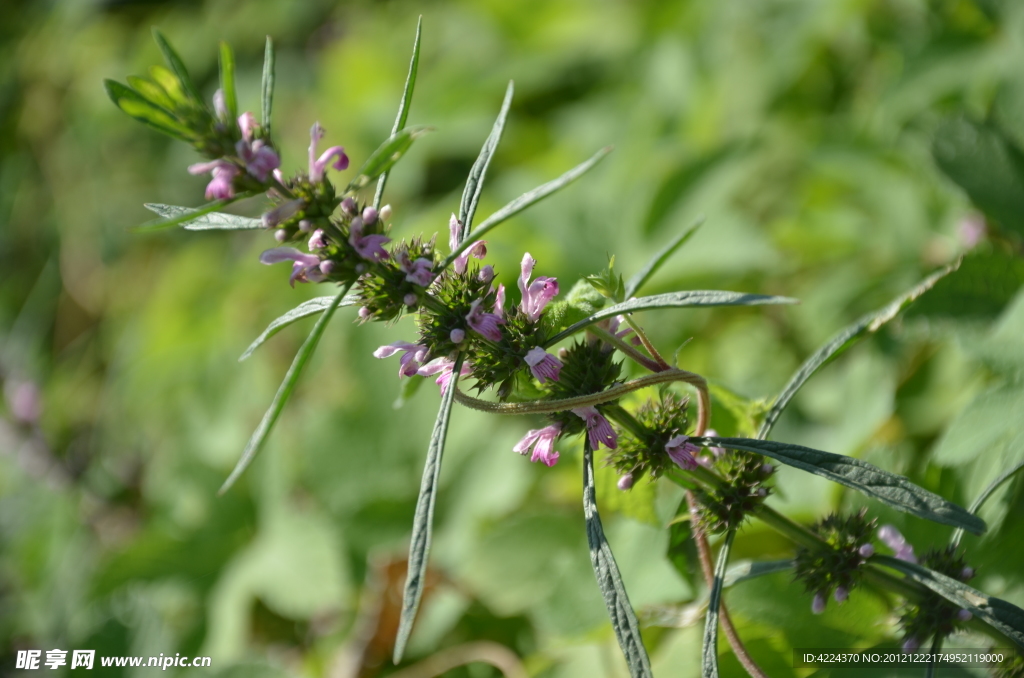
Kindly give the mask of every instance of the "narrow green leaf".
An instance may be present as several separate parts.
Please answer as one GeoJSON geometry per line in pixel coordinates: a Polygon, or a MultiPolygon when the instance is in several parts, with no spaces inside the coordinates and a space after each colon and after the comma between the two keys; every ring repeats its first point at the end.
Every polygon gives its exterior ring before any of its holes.
{"type": "Polygon", "coordinates": [[[872,561],[896,570],[957,606],[968,610],[978,619],[994,628],[1024,650],[1024,610],[1006,601],[990,596],[960,581],[920,565],[883,555],[874,555],[872,561]]]}
{"type": "MultiPolygon", "coordinates": [[[[303,318],[321,313],[332,306],[335,296],[321,296],[306,301],[271,322],[267,328],[254,340],[240,357],[239,362],[246,360],[261,345],[275,334],[289,325],[303,318]]],[[[353,305],[359,300],[356,295],[352,294],[343,298],[337,306],[341,307],[353,305]]]]}
{"type": "Polygon", "coordinates": [[[226,106],[230,114],[232,121],[236,119],[238,115],[238,110],[235,77],[235,61],[233,52],[231,46],[225,41],[220,42],[220,81],[221,89],[224,94],[226,106]]]}
{"type": "Polygon", "coordinates": [[[271,37],[268,35],[266,41],[264,64],[262,78],[262,89],[261,93],[262,111],[262,124],[264,136],[269,139],[271,132],[271,116],[274,90],[275,72],[275,51],[271,37]]]}
{"type": "Polygon", "coordinates": [[[864,316],[835,335],[804,362],[783,389],[766,415],[758,433],[758,439],[765,439],[785,408],[807,380],[819,369],[830,362],[862,337],[875,332],[883,325],[893,319],[905,308],[915,300],[934,286],[938,281],[958,268],[960,262],[958,261],[929,276],[915,287],[903,294],[881,309],[864,316]]]}
{"type": "Polygon", "coordinates": [[[415,513],[408,562],[408,572],[403,594],[403,601],[400,622],[394,649],[394,663],[398,664],[401,660],[414,623],[423,592],[432,533],[432,523],[442,459],[452,407],[464,356],[460,354],[456,357],[451,380],[443,396],[429,445],[415,513]]]}
{"type": "Polygon", "coordinates": [[[264,228],[261,220],[242,216],[218,212],[199,213],[206,208],[191,208],[179,206],[151,203],[143,205],[151,211],[166,219],[174,219],[191,216],[193,218],[176,222],[187,230],[256,230],[264,228]]]}
{"type": "MultiPolygon", "coordinates": [[[[238,200],[251,196],[251,193],[244,193],[228,199],[214,201],[198,208],[187,208],[175,206],[152,204],[146,204],[147,208],[159,214],[164,209],[169,216],[161,219],[153,220],[137,226],[134,230],[141,231],[160,230],[187,223],[200,223],[206,217],[221,208],[238,200]]],[[[210,226],[197,225],[193,230],[202,230],[228,227],[209,225],[210,226]]],[[[221,214],[210,223],[216,223],[219,218],[235,218],[234,215],[221,214]]],[[[233,228],[245,228],[240,225],[233,228]]],[[[245,219],[243,216],[236,219],[245,219]]]]}
{"type": "Polygon", "coordinates": [[[767,561],[742,561],[729,568],[725,573],[723,580],[723,587],[730,587],[742,582],[762,576],[792,569],[796,563],[791,559],[767,561]]]}
{"type": "Polygon", "coordinates": [[[219,490],[219,494],[225,493],[241,475],[259,452],[294,390],[300,375],[313,354],[334,312],[341,303],[349,287],[344,286],[318,320],[296,355],[283,380],[271,404],[247,444],[241,457],[230,475],[219,490]]]}
{"type": "Polygon", "coordinates": [[[350,193],[363,188],[376,178],[390,169],[408,150],[416,139],[432,129],[427,127],[414,127],[404,129],[393,135],[379,146],[364,163],[358,174],[347,187],[345,192],[350,193]]]}
{"type": "Polygon", "coordinates": [[[127,76],[126,79],[130,87],[150,102],[163,109],[169,114],[176,119],[173,112],[177,104],[168,92],[159,84],[146,78],[134,76],[127,76]]]}
{"type": "Polygon", "coordinates": [[[593,456],[589,441],[584,440],[583,487],[583,504],[590,555],[595,575],[611,620],[612,626],[632,677],[653,677],[649,659],[643,643],[638,621],[631,605],[613,554],[604,533],[596,502],[596,492],[593,456]]]}
{"type": "MultiPolygon", "coordinates": [[[[392,133],[392,137],[403,129],[406,123],[417,76],[420,53],[420,47],[422,23],[422,14],[418,20],[410,64],[404,89],[392,133]]],[[[386,183],[388,176],[388,172],[382,172],[379,178],[373,203],[376,208],[380,208],[386,183]]]]}
{"type": "Polygon", "coordinates": [[[674,253],[680,247],[693,236],[704,222],[704,217],[700,215],[691,225],[657,253],[649,262],[626,283],[625,298],[633,297],[636,293],[647,281],[674,253]]]}
{"type": "Polygon", "coordinates": [[[488,168],[500,142],[514,92],[514,83],[510,81],[498,116],[489,135],[486,139],[476,160],[470,171],[460,204],[459,219],[464,227],[459,242],[465,239],[472,225],[472,221],[482,192],[488,168]]]}
{"type": "MultiPolygon", "coordinates": [[[[993,480],[968,508],[969,513],[975,514],[988,499],[1003,483],[1007,481],[1019,471],[1024,468],[1024,459],[993,480]]],[[[963,528],[958,528],[952,535],[951,542],[954,546],[959,544],[964,532],[963,528]]]]}
{"type": "Polygon", "coordinates": [[[709,447],[718,446],[761,454],[772,458],[780,462],[825,478],[866,494],[900,511],[939,523],[963,528],[980,535],[986,528],[984,521],[957,505],[912,483],[903,476],[887,472],[859,459],[792,444],[757,439],[705,437],[694,441],[709,447]]]}
{"type": "Polygon", "coordinates": [[[476,229],[445,259],[444,266],[446,267],[473,242],[480,239],[488,232],[501,223],[571,183],[598,164],[603,158],[611,152],[612,147],[608,146],[601,149],[585,162],[573,168],[557,178],[525,193],[507,204],[489,217],[476,229]]]}
{"type": "Polygon", "coordinates": [[[791,304],[799,302],[792,298],[722,291],[695,290],[661,294],[633,299],[601,309],[592,315],[570,326],[547,341],[545,347],[550,346],[591,324],[617,315],[644,310],[665,308],[779,304],[791,304]]]}
{"type": "Polygon", "coordinates": [[[178,79],[187,95],[197,104],[202,105],[202,98],[192,81],[183,62],[160,31],[154,27],[153,30],[153,35],[168,65],[178,79]]]}
{"type": "Polygon", "coordinates": [[[735,530],[731,530],[727,534],[723,544],[718,553],[710,595],[703,639],[702,656],[702,678],[719,678],[717,650],[719,612],[727,562],[735,535],[735,530]]]}
{"type": "Polygon", "coordinates": [[[180,81],[174,73],[162,65],[153,64],[149,69],[150,75],[153,81],[164,90],[172,102],[171,109],[176,110],[179,108],[191,108],[193,104],[188,93],[184,90],[180,81]]]}
{"type": "Polygon", "coordinates": [[[147,99],[140,93],[122,84],[112,80],[104,80],[106,92],[115,105],[128,115],[164,133],[183,141],[192,141],[192,132],[188,127],[179,122],[177,118],[169,111],[147,99]]]}

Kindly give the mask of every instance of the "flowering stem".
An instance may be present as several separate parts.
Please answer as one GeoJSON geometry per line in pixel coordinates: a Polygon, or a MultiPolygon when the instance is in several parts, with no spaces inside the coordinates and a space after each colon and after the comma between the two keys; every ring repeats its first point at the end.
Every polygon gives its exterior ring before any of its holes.
{"type": "Polygon", "coordinates": [[[647,432],[644,428],[629,412],[619,405],[606,406],[605,413],[622,426],[630,430],[637,438],[643,440],[646,436],[647,432]]]}
{"type": "Polygon", "coordinates": [[[666,366],[662,366],[656,362],[645,356],[620,338],[598,326],[593,325],[587,328],[587,332],[614,346],[624,354],[652,372],[659,372],[669,368],[666,366]]]}
{"type": "Polygon", "coordinates": [[[655,360],[660,369],[653,371],[659,371],[667,369],[671,367],[660,354],[649,339],[641,326],[632,319],[631,314],[624,314],[623,317],[627,324],[632,328],[643,345],[655,360]]]}

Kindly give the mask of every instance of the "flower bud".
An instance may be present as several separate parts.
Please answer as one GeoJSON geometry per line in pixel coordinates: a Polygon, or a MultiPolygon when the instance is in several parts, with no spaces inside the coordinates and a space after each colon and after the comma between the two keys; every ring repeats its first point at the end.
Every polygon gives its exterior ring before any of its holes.
{"type": "Polygon", "coordinates": [[[287,230],[283,229],[278,229],[274,235],[276,241],[281,243],[285,242],[288,238],[288,234],[287,230]]]}
{"type": "Polygon", "coordinates": [[[624,491],[631,489],[634,483],[634,479],[631,473],[627,473],[618,480],[617,485],[618,489],[624,491]]]}
{"type": "Polygon", "coordinates": [[[360,263],[355,266],[355,270],[357,274],[361,275],[366,272],[368,268],[366,264],[360,263]]]}
{"type": "Polygon", "coordinates": [[[920,645],[919,640],[915,637],[911,636],[911,637],[906,638],[902,646],[902,650],[905,652],[910,653],[914,652],[919,649],[920,645]]]}
{"type": "Polygon", "coordinates": [[[969,567],[964,567],[961,573],[960,579],[963,581],[967,581],[974,577],[975,572],[973,568],[968,566],[969,567]]]}
{"type": "Polygon", "coordinates": [[[358,317],[365,320],[371,317],[372,313],[368,307],[363,306],[359,309],[358,313],[358,317]]]}
{"type": "Polygon", "coordinates": [[[306,219],[301,219],[298,225],[299,230],[305,233],[311,232],[313,229],[313,224],[310,220],[306,219]]]}
{"type": "Polygon", "coordinates": [[[816,593],[813,599],[811,609],[814,614],[819,615],[825,611],[826,607],[826,600],[824,595],[820,593],[816,593]]]}
{"type": "Polygon", "coordinates": [[[859,547],[858,551],[861,556],[866,559],[872,557],[875,552],[873,545],[869,543],[865,543],[859,547]]]}
{"type": "Polygon", "coordinates": [[[320,271],[325,275],[331,275],[334,271],[336,269],[336,265],[334,261],[328,259],[321,262],[319,266],[320,271]]]}
{"type": "Polygon", "coordinates": [[[312,234],[308,242],[308,246],[311,251],[322,249],[327,246],[326,240],[324,238],[324,231],[321,229],[317,229],[312,234]]]}
{"type": "Polygon", "coordinates": [[[458,328],[451,330],[449,337],[452,342],[456,344],[460,344],[465,338],[465,330],[458,328]]]}
{"type": "Polygon", "coordinates": [[[378,215],[377,209],[372,206],[368,206],[363,209],[362,216],[363,222],[367,224],[372,224],[377,221],[378,215]]]}
{"type": "Polygon", "coordinates": [[[969,621],[973,616],[969,610],[965,609],[960,609],[956,614],[957,620],[963,622],[969,621]]]}
{"type": "Polygon", "coordinates": [[[347,197],[343,199],[340,206],[344,213],[350,216],[355,216],[357,213],[357,204],[355,200],[351,197],[347,197]]]}
{"type": "Polygon", "coordinates": [[[764,463],[761,467],[761,473],[766,476],[771,475],[774,471],[774,465],[770,463],[764,463]]]}
{"type": "Polygon", "coordinates": [[[487,283],[492,281],[494,277],[494,271],[493,266],[487,265],[482,268],[479,273],[478,277],[481,282],[487,283]]]}
{"type": "Polygon", "coordinates": [[[849,595],[849,590],[842,586],[836,588],[833,596],[836,602],[841,604],[847,600],[849,595]]]}
{"type": "Polygon", "coordinates": [[[391,219],[392,213],[392,208],[390,204],[384,206],[380,209],[378,217],[383,221],[387,221],[391,219]]]}
{"type": "Polygon", "coordinates": [[[411,307],[415,307],[418,303],[418,296],[413,293],[409,293],[404,296],[403,301],[407,306],[411,307]]]}

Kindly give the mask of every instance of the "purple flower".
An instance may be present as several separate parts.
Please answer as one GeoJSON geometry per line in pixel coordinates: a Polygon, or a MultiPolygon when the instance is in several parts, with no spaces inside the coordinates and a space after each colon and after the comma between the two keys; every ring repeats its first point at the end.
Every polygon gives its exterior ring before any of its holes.
{"type": "Polygon", "coordinates": [[[538,379],[542,384],[549,380],[552,381],[558,381],[562,363],[554,356],[548,353],[542,348],[538,346],[530,350],[525,356],[525,361],[529,367],[534,377],[538,379]]]}
{"type": "Polygon", "coordinates": [[[237,166],[226,160],[221,159],[208,162],[192,164],[188,168],[189,174],[199,175],[211,172],[212,178],[206,188],[205,196],[207,200],[223,200],[233,198],[234,194],[233,180],[240,172],[237,166]]]}
{"type": "Polygon", "coordinates": [[[308,242],[308,247],[311,251],[316,250],[327,248],[327,242],[324,237],[324,231],[321,229],[317,229],[312,234],[308,242]]]}
{"type": "Polygon", "coordinates": [[[963,622],[969,621],[973,616],[969,610],[961,608],[956,614],[957,620],[963,622]]]}
{"type": "Polygon", "coordinates": [[[685,470],[694,470],[697,466],[697,461],[693,455],[701,449],[696,445],[689,442],[689,437],[685,435],[676,435],[667,442],[665,446],[665,451],[674,462],[681,468],[685,470]]]}
{"type": "Polygon", "coordinates": [[[333,157],[335,161],[331,166],[337,170],[345,170],[349,164],[349,160],[342,146],[334,146],[328,149],[317,159],[316,154],[317,145],[324,135],[324,131],[317,121],[311,128],[310,132],[311,142],[309,148],[309,179],[311,183],[323,182],[324,172],[333,157]]]}
{"type": "Polygon", "coordinates": [[[457,274],[464,273],[468,265],[468,261],[471,255],[477,259],[483,259],[486,255],[487,251],[486,246],[486,241],[478,240],[473,243],[454,260],[453,266],[457,274]]]}
{"type": "Polygon", "coordinates": [[[292,273],[289,280],[293,288],[296,280],[300,282],[321,282],[324,278],[320,268],[320,259],[316,255],[306,254],[292,247],[279,247],[262,252],[260,262],[267,265],[288,261],[293,261],[292,273]]]}
{"type": "Polygon", "coordinates": [[[428,349],[424,346],[401,341],[397,341],[391,344],[379,347],[373,354],[378,359],[388,358],[399,352],[403,353],[400,359],[399,377],[410,377],[419,373],[420,366],[426,356],[428,349]]]}
{"type": "Polygon", "coordinates": [[[529,430],[519,442],[514,446],[513,451],[524,455],[532,449],[531,462],[540,461],[550,467],[556,464],[560,454],[553,449],[554,442],[561,432],[561,425],[553,424],[541,429],[529,430]]]}
{"type": "Polygon", "coordinates": [[[262,183],[266,182],[267,178],[280,164],[280,159],[276,151],[265,143],[262,139],[251,142],[244,139],[236,142],[236,151],[239,157],[245,163],[247,172],[262,183]]]}
{"type": "Polygon", "coordinates": [[[254,115],[250,112],[244,112],[238,117],[237,121],[244,141],[250,142],[253,140],[255,128],[258,126],[254,115]]]}
{"type": "Polygon", "coordinates": [[[913,548],[905,539],[901,533],[893,525],[884,525],[878,529],[878,535],[879,539],[895,552],[895,557],[906,562],[917,563],[917,559],[914,553],[913,548]]]}
{"type": "Polygon", "coordinates": [[[585,421],[591,448],[596,451],[602,443],[610,449],[617,449],[617,435],[606,418],[593,406],[569,410],[585,421]]]}
{"type": "Polygon", "coordinates": [[[538,320],[546,305],[559,291],[556,278],[540,276],[530,284],[530,277],[536,262],[529,253],[525,253],[521,263],[521,276],[519,280],[519,287],[522,294],[521,308],[530,320],[534,321],[538,320]]]}
{"type": "Polygon", "coordinates": [[[811,609],[813,614],[820,615],[826,610],[826,597],[821,593],[816,593],[812,601],[811,609]]]}
{"type": "Polygon", "coordinates": [[[494,277],[494,270],[492,265],[488,265],[481,268],[478,275],[478,279],[482,282],[487,283],[492,281],[494,277]]]}
{"type": "Polygon", "coordinates": [[[471,303],[470,311],[466,316],[466,321],[470,328],[482,336],[494,342],[499,342],[503,339],[499,326],[504,323],[501,316],[483,311],[480,307],[484,299],[477,299],[471,303]]]}
{"type": "Polygon", "coordinates": [[[463,342],[465,338],[465,330],[459,328],[451,330],[449,337],[452,342],[456,344],[459,344],[463,342]]]}
{"type": "Polygon", "coordinates": [[[391,240],[387,236],[375,234],[363,235],[363,221],[358,217],[352,220],[350,227],[349,243],[362,258],[372,261],[381,261],[389,258],[388,252],[381,246],[391,240]]]}
{"type": "Polygon", "coordinates": [[[450,219],[449,228],[450,226],[450,233],[449,242],[450,250],[453,251],[457,248],[461,241],[463,236],[462,232],[463,228],[462,222],[452,212],[450,219]]]}
{"type": "Polygon", "coordinates": [[[499,283],[497,288],[494,309],[495,314],[500,318],[504,319],[504,306],[506,295],[506,293],[504,285],[499,283]]]}
{"type": "Polygon", "coordinates": [[[915,637],[911,636],[911,637],[906,638],[902,646],[902,650],[907,653],[912,653],[918,650],[920,646],[920,641],[915,637]]]}
{"type": "Polygon", "coordinates": [[[861,545],[858,551],[861,557],[866,559],[872,557],[876,551],[871,543],[866,543],[861,545]]]}
{"type": "Polygon", "coordinates": [[[295,199],[283,203],[262,215],[262,223],[265,228],[272,228],[280,223],[288,221],[306,206],[305,200],[295,199]]]}
{"type": "Polygon", "coordinates": [[[973,578],[976,571],[971,567],[968,566],[963,568],[961,572],[960,579],[965,582],[973,578]]]}
{"type": "Polygon", "coordinates": [[[8,408],[14,419],[26,424],[32,424],[38,421],[42,413],[42,400],[40,391],[37,385],[31,381],[22,381],[8,378],[4,385],[4,393],[8,408]]]}
{"type": "Polygon", "coordinates": [[[634,483],[634,479],[631,473],[626,473],[618,479],[617,485],[618,489],[624,491],[631,489],[634,483]]]}
{"type": "Polygon", "coordinates": [[[400,269],[407,273],[406,280],[422,287],[428,287],[433,279],[432,269],[434,263],[429,259],[421,257],[415,260],[411,260],[407,252],[402,251],[398,256],[398,261],[400,269]]]}
{"type": "MultiPolygon", "coordinates": [[[[448,358],[436,358],[425,365],[416,373],[422,376],[431,376],[437,373],[438,377],[434,382],[439,385],[441,394],[445,394],[450,384],[454,369],[454,361],[448,358]]],[[[469,363],[464,362],[460,372],[460,377],[465,377],[472,373],[469,363]]]]}
{"type": "Polygon", "coordinates": [[[842,586],[838,586],[834,592],[834,598],[836,602],[841,604],[847,600],[849,596],[849,592],[848,589],[842,586]]]}

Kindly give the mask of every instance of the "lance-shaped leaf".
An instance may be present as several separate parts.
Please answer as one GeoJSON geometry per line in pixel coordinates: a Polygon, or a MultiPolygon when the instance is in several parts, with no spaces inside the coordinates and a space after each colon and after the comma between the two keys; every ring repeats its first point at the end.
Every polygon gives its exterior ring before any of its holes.
{"type": "MultiPolygon", "coordinates": [[[[975,514],[994,492],[1005,482],[1011,478],[1024,467],[1024,459],[1012,467],[1001,474],[988,485],[985,489],[968,508],[969,513],[975,514]]],[[[959,544],[964,532],[963,528],[958,528],[954,533],[951,539],[951,543],[955,546],[959,544]]]]}
{"type": "Polygon", "coordinates": [[[867,314],[835,335],[803,363],[780,393],[763,421],[757,437],[761,439],[766,438],[783,411],[805,382],[818,370],[831,361],[861,338],[877,331],[880,327],[894,318],[906,307],[931,288],[941,279],[958,268],[960,262],[958,261],[929,276],[915,287],[900,296],[880,310],[867,314]]]}
{"type": "Polygon", "coordinates": [[[584,441],[584,472],[583,501],[587,535],[592,565],[610,617],[612,626],[633,678],[653,676],[648,656],[642,640],[638,621],[630,603],[615,560],[604,533],[596,502],[596,495],[593,456],[589,441],[584,441]]]}
{"type": "Polygon", "coordinates": [[[191,130],[180,122],[172,113],[156,103],[148,99],[138,92],[113,80],[104,80],[105,89],[109,97],[117,107],[130,116],[161,132],[183,141],[191,141],[193,137],[191,130]]]}
{"type": "Polygon", "coordinates": [[[710,593],[703,640],[702,653],[702,678],[719,678],[717,650],[719,612],[727,562],[735,534],[735,530],[731,530],[727,534],[723,544],[718,554],[714,572],[714,577],[710,593]]]}
{"type": "Polygon", "coordinates": [[[604,308],[584,319],[573,324],[547,341],[545,347],[550,346],[586,327],[601,320],[625,313],[663,308],[700,307],[774,304],[791,304],[799,302],[793,298],[722,291],[694,290],[668,293],[633,299],[604,308]]]}
{"type": "Polygon", "coordinates": [[[628,299],[634,296],[637,292],[649,279],[681,246],[693,236],[704,222],[704,217],[700,216],[685,230],[676,237],[651,258],[646,265],[627,282],[624,297],[628,299]]]}
{"type": "Polygon", "coordinates": [[[220,45],[220,57],[219,61],[220,71],[220,79],[221,89],[224,95],[226,106],[233,122],[238,116],[237,107],[237,98],[235,78],[235,61],[233,52],[228,42],[222,41],[220,45]]]}
{"type": "Polygon", "coordinates": [[[272,39],[268,34],[266,41],[264,63],[262,76],[261,99],[263,135],[269,139],[271,132],[271,121],[275,79],[275,51],[272,39]]]}
{"type": "Polygon", "coordinates": [[[490,133],[484,143],[478,156],[469,173],[460,204],[459,219],[463,226],[463,231],[459,235],[459,244],[465,239],[471,226],[483,187],[489,165],[500,142],[514,93],[514,84],[511,80],[508,85],[501,109],[490,133]]]}
{"type": "Polygon", "coordinates": [[[997,630],[1024,650],[1024,610],[1008,602],[988,595],[958,580],[917,564],[882,555],[874,555],[871,560],[901,572],[908,578],[920,584],[959,607],[969,610],[975,617],[997,630]]]}
{"type": "Polygon", "coordinates": [[[191,79],[183,62],[160,31],[153,27],[153,35],[168,65],[177,78],[185,92],[192,101],[197,104],[202,105],[202,98],[191,79]]]}
{"type": "Polygon", "coordinates": [[[193,208],[162,204],[148,203],[143,206],[161,216],[163,220],[151,223],[153,228],[162,228],[176,225],[180,225],[187,230],[255,230],[264,228],[261,220],[242,216],[212,211],[206,212],[206,208],[218,203],[212,203],[201,208],[193,208]]]}
{"type": "Polygon", "coordinates": [[[586,161],[566,172],[557,178],[521,195],[491,215],[464,239],[461,243],[445,260],[443,266],[447,267],[461,253],[474,242],[480,239],[488,232],[503,222],[555,192],[570,184],[595,166],[607,155],[611,152],[612,147],[608,146],[601,149],[586,161]]]}
{"type": "Polygon", "coordinates": [[[408,562],[408,572],[403,594],[402,609],[393,658],[396,665],[400,662],[405,650],[422,596],[425,580],[432,533],[432,524],[441,464],[452,407],[464,356],[458,354],[455,360],[451,380],[442,398],[440,408],[429,443],[414,519],[408,562]]]}
{"type": "Polygon", "coordinates": [[[134,76],[127,76],[126,80],[129,86],[150,102],[164,109],[172,115],[177,106],[177,104],[172,96],[158,83],[152,80],[146,78],[134,76]]]}
{"type": "Polygon", "coordinates": [[[705,437],[694,441],[709,447],[717,446],[757,453],[770,457],[780,462],[825,478],[866,494],[900,511],[939,523],[964,528],[976,534],[984,532],[986,528],[984,521],[957,505],[912,483],[902,476],[885,471],[859,459],[787,443],[754,439],[705,437]]]}
{"type": "Polygon", "coordinates": [[[325,310],[300,348],[286,374],[271,404],[247,444],[241,457],[230,475],[219,490],[219,494],[226,492],[242,474],[261,449],[267,437],[276,423],[285,405],[293,393],[300,375],[313,354],[334,312],[341,303],[349,286],[345,286],[334,298],[332,303],[325,310]]]}
{"type": "MultiPolygon", "coordinates": [[[[328,309],[334,303],[335,297],[328,295],[314,298],[304,302],[271,322],[265,330],[254,340],[240,357],[239,362],[244,361],[261,345],[278,332],[289,325],[303,318],[321,313],[328,309]]],[[[353,293],[344,297],[337,306],[341,307],[353,305],[358,301],[359,297],[353,293]]]]}
{"type": "MultiPolygon", "coordinates": [[[[406,123],[417,76],[419,59],[422,22],[422,16],[420,16],[417,25],[411,60],[403,93],[392,132],[392,136],[396,134],[403,129],[406,123]]],[[[388,175],[386,171],[379,176],[373,203],[376,208],[380,208],[388,175]]]]}
{"type": "Polygon", "coordinates": [[[428,132],[432,128],[424,127],[414,127],[401,130],[393,135],[374,151],[366,161],[355,178],[350,182],[345,191],[348,194],[363,188],[379,176],[389,170],[408,150],[416,139],[428,132]]]}

